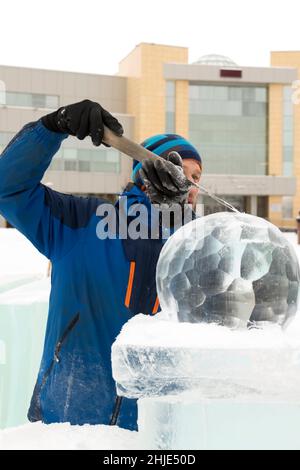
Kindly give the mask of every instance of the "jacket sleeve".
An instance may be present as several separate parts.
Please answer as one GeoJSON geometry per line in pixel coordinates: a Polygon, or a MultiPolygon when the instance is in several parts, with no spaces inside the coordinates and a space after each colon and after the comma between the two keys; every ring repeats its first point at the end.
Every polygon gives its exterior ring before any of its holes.
{"type": "Polygon", "coordinates": [[[81,230],[88,222],[88,218],[94,209],[95,203],[89,198],[78,197],[57,192],[44,185],[40,182],[54,155],[67,135],[55,133],[45,128],[40,120],[36,122],[27,124],[13,139],[8,145],[0,157],[0,212],[9,222],[13,226],[26,236],[40,252],[53,261],[62,257],[72,249],[78,240],[81,230]]]}

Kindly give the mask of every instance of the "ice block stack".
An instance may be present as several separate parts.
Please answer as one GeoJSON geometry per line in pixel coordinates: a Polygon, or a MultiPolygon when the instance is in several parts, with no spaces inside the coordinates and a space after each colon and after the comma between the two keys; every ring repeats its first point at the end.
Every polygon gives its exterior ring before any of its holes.
{"type": "Polygon", "coordinates": [[[113,373],[119,394],[131,398],[138,398],[139,430],[145,441],[146,448],[177,449],[240,448],[300,448],[300,330],[295,319],[299,301],[300,273],[298,259],[292,247],[277,227],[262,219],[245,214],[217,213],[195,220],[176,231],[163,247],[157,266],[157,290],[163,312],[154,317],[138,316],[125,325],[112,348],[113,373]]]}
{"type": "Polygon", "coordinates": [[[50,278],[46,279],[48,260],[40,254],[26,238],[14,229],[0,229],[0,428],[19,425],[27,422],[27,413],[41,358],[48,307],[50,287],[50,278]]]}
{"type": "Polygon", "coordinates": [[[47,318],[50,287],[50,278],[33,282],[8,291],[0,295],[0,338],[2,353],[0,360],[0,428],[15,426],[26,423],[28,410],[41,359],[47,318]]]}
{"type": "Polygon", "coordinates": [[[300,448],[300,329],[295,321],[293,328],[283,333],[280,327],[272,325],[264,330],[234,331],[224,327],[211,324],[172,323],[161,313],[153,318],[141,314],[135,317],[124,326],[112,349],[113,376],[116,381],[118,394],[130,398],[138,398],[139,429],[146,448],[173,449],[245,448],[300,448]]]}

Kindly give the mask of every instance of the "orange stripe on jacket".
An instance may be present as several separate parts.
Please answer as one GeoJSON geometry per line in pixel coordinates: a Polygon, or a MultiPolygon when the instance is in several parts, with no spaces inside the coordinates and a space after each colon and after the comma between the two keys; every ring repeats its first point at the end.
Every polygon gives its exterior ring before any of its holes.
{"type": "Polygon", "coordinates": [[[157,296],[156,301],[153,308],[152,313],[155,314],[157,313],[159,306],[159,299],[157,296]]]}
{"type": "Polygon", "coordinates": [[[128,283],[126,295],[125,300],[125,305],[128,309],[129,308],[132,290],[134,276],[135,270],[135,261],[131,261],[130,266],[129,278],[128,283]]]}

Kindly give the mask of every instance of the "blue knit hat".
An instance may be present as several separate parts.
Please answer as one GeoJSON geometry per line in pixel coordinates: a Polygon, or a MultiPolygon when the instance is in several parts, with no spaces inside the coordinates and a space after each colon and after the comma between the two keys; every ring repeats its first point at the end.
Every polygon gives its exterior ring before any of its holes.
{"type": "MultiPolygon", "coordinates": [[[[172,151],[178,152],[182,159],[193,159],[197,161],[201,168],[202,164],[202,160],[200,155],[195,147],[187,140],[179,135],[175,134],[160,134],[151,137],[142,142],[142,146],[156,154],[164,158],[172,151]]],[[[142,165],[139,161],[135,160],[133,162],[133,169],[131,177],[134,182],[139,185],[143,185],[143,182],[139,175],[138,171],[142,165]]]]}

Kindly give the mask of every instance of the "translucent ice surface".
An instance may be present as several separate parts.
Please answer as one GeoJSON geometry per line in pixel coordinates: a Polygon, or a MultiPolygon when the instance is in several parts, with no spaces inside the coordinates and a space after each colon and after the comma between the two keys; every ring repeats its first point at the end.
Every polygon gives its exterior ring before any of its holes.
{"type": "Polygon", "coordinates": [[[26,284],[19,287],[0,294],[0,428],[19,425],[27,422],[27,412],[36,379],[41,358],[47,317],[50,288],[50,278],[41,280],[26,284]]]}
{"type": "Polygon", "coordinates": [[[300,449],[300,324],[298,316],[284,331],[279,325],[269,324],[262,329],[231,329],[215,324],[179,322],[168,321],[168,316],[161,312],[154,317],[139,315],[131,319],[123,328],[112,348],[113,377],[116,381],[118,394],[131,398],[138,398],[138,424],[140,436],[146,448],[169,449],[300,449]]]}
{"type": "Polygon", "coordinates": [[[258,329],[244,330],[233,330],[218,325],[201,323],[195,324],[172,322],[166,320],[163,314],[158,314],[155,318],[142,315],[136,316],[125,325],[113,346],[112,352],[113,374],[120,394],[133,398],[175,395],[194,389],[197,396],[202,399],[225,399],[223,398],[250,400],[254,399],[271,401],[278,399],[282,401],[295,400],[300,403],[300,329],[297,322],[291,324],[285,333],[278,325],[271,325],[262,330],[258,329]]]}
{"type": "Polygon", "coordinates": [[[48,260],[19,232],[15,229],[4,229],[0,230],[0,371],[0,428],[26,423],[28,409],[41,358],[46,320],[47,316],[50,287],[50,278],[46,278],[48,266],[48,260]]]}
{"type": "Polygon", "coordinates": [[[161,398],[143,398],[138,401],[139,425],[139,436],[142,444],[146,449],[180,450],[300,450],[300,404],[289,403],[259,402],[232,402],[225,400],[204,401],[199,403],[195,397],[185,398],[177,397],[172,400],[167,397],[161,398]]]}
{"type": "Polygon", "coordinates": [[[194,220],[177,231],[166,243],[161,253],[157,267],[157,288],[161,306],[164,311],[169,313],[169,318],[189,323],[212,322],[232,327],[263,325],[270,322],[284,326],[296,314],[299,296],[300,274],[298,260],[291,244],[278,228],[265,220],[251,215],[225,212],[214,214],[194,220]]]}

